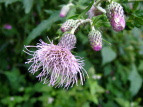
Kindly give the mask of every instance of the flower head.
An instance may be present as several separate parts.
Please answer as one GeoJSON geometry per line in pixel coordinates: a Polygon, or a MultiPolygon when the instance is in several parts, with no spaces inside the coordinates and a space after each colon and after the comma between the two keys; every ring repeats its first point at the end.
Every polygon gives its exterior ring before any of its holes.
{"type": "Polygon", "coordinates": [[[77,22],[76,20],[70,19],[68,20],[62,24],[61,29],[62,32],[70,31],[75,25],[77,22]]]}
{"type": "Polygon", "coordinates": [[[93,30],[89,32],[88,36],[90,44],[93,49],[93,50],[98,51],[100,51],[102,48],[102,37],[101,33],[97,30],[93,30]]]}
{"type": "Polygon", "coordinates": [[[63,35],[59,41],[58,45],[60,46],[64,46],[66,48],[70,50],[74,48],[75,48],[76,40],[76,39],[75,35],[68,33],[67,33],[63,35]]]}
{"type": "Polygon", "coordinates": [[[116,31],[120,31],[124,29],[125,27],[125,21],[123,8],[119,3],[113,2],[112,3],[108,5],[107,12],[107,16],[113,29],[116,31]]]}
{"type": "Polygon", "coordinates": [[[84,72],[86,72],[83,67],[84,66],[84,62],[82,61],[80,57],[76,57],[71,53],[69,49],[63,46],[54,45],[53,43],[48,44],[40,40],[41,43],[38,43],[37,46],[25,46],[26,50],[28,51],[24,51],[33,57],[26,62],[27,64],[31,63],[31,65],[28,70],[33,74],[36,72],[41,71],[38,76],[36,76],[41,82],[42,80],[44,84],[49,84],[49,86],[62,87],[68,88],[69,87],[74,85],[75,83],[77,86],[78,82],[78,75],[79,75],[81,83],[82,84],[83,84],[84,78],[84,72]],[[29,47],[35,47],[38,49],[34,52],[27,49],[29,47]]]}

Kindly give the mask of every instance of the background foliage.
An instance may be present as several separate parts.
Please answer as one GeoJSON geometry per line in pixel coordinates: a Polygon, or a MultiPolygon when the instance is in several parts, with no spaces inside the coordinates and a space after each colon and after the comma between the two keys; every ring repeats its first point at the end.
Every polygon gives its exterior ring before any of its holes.
{"type": "Polygon", "coordinates": [[[84,9],[90,4],[88,0],[78,0],[74,1],[75,6],[71,10],[66,18],[60,18],[59,16],[60,6],[69,2],[65,0],[0,0],[0,107],[94,107],[143,107],[143,84],[142,86],[143,78],[143,6],[142,2],[129,2],[125,0],[119,1],[124,8],[126,17],[126,27],[124,31],[120,32],[116,32],[112,30],[108,22],[106,17],[103,15],[99,17],[93,18],[95,26],[102,31],[103,38],[109,41],[113,45],[110,45],[105,42],[103,44],[103,48],[101,52],[96,52],[92,50],[89,44],[87,37],[89,30],[89,25],[79,30],[76,34],[78,40],[74,54],[84,57],[85,61],[85,68],[89,74],[90,79],[87,79],[83,86],[79,85],[74,87],[67,90],[60,88],[54,88],[46,86],[41,83],[35,78],[36,74],[34,76],[27,71],[29,65],[25,65],[24,63],[28,57],[22,50],[23,50],[24,45],[36,45],[39,39],[42,39],[48,43],[47,36],[57,44],[57,36],[62,35],[59,29],[61,24],[68,18],[74,15],[76,15],[72,18],[77,18],[79,14],[84,13],[83,9],[84,9]],[[9,30],[4,28],[4,24],[10,24],[13,28],[9,30]]]}

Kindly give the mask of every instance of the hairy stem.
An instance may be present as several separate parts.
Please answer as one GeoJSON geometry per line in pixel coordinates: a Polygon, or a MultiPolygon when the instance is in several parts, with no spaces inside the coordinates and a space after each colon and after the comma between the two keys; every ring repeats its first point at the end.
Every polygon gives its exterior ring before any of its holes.
{"type": "Polygon", "coordinates": [[[71,33],[74,34],[77,28],[81,25],[85,23],[90,23],[92,31],[93,30],[95,30],[94,25],[93,27],[93,23],[91,19],[87,19],[83,20],[79,20],[79,21],[75,27],[71,30],[71,33]]]}
{"type": "Polygon", "coordinates": [[[98,10],[104,13],[106,13],[106,10],[99,5],[97,6],[96,6],[98,10]]]}

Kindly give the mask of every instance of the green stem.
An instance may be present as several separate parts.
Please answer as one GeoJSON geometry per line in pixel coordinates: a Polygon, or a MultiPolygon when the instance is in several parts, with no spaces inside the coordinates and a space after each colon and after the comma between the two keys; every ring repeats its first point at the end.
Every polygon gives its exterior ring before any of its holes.
{"type": "Polygon", "coordinates": [[[108,1],[106,0],[97,0],[96,3],[95,1],[93,5],[100,11],[104,13],[106,13],[106,10],[104,9],[100,6],[102,1],[108,1]]]}
{"type": "Polygon", "coordinates": [[[96,6],[98,10],[104,13],[106,13],[106,10],[99,5],[97,6],[96,6]]]}
{"type": "Polygon", "coordinates": [[[96,0],[98,1],[94,2],[94,6],[98,5],[102,0],[96,0]]]}
{"type": "Polygon", "coordinates": [[[70,0],[69,3],[72,3],[73,1],[74,0],[70,0]]]}
{"type": "MultiPolygon", "coordinates": [[[[97,0],[96,2],[94,2],[94,6],[96,6],[101,3],[102,1],[107,1],[107,0],[97,0]]],[[[109,0],[108,1],[109,1],[109,0]]]]}
{"type": "Polygon", "coordinates": [[[130,2],[141,1],[143,1],[143,0],[127,0],[130,2]]]}
{"type": "Polygon", "coordinates": [[[76,30],[81,24],[88,23],[89,22],[91,26],[91,29],[94,30],[95,30],[94,25],[93,27],[93,23],[91,19],[87,19],[85,20],[79,20],[79,21],[75,27],[71,30],[71,34],[74,34],[76,30]]]}
{"type": "Polygon", "coordinates": [[[110,45],[112,45],[110,42],[102,38],[102,40],[110,45]]]}

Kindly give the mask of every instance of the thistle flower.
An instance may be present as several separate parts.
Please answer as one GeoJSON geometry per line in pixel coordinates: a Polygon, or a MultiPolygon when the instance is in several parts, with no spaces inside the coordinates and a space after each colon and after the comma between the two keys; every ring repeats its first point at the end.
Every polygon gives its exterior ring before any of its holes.
{"type": "Polygon", "coordinates": [[[68,33],[66,34],[63,35],[65,36],[62,36],[58,44],[60,46],[64,46],[64,47],[69,49],[69,50],[73,49],[76,43],[76,39],[75,35],[68,33]]]}
{"type": "Polygon", "coordinates": [[[107,16],[113,29],[116,31],[120,31],[124,29],[125,27],[125,21],[123,8],[119,3],[113,2],[112,3],[108,5],[107,10],[107,16]]]}
{"type": "Polygon", "coordinates": [[[66,21],[66,22],[62,24],[61,29],[62,32],[65,32],[70,30],[74,27],[77,22],[76,20],[70,19],[66,21]]]}
{"type": "Polygon", "coordinates": [[[101,33],[97,30],[93,30],[89,32],[88,36],[90,44],[93,49],[93,50],[98,51],[100,51],[102,48],[102,37],[101,33]]]}
{"type": "MultiPolygon", "coordinates": [[[[28,54],[32,56],[33,57],[26,62],[27,64],[31,63],[31,65],[28,70],[33,74],[36,72],[41,71],[38,76],[36,76],[41,82],[42,80],[44,84],[49,84],[49,86],[62,87],[68,88],[69,87],[74,85],[74,84],[78,85],[78,73],[79,75],[82,86],[85,79],[83,74],[87,72],[83,69],[84,64],[83,60],[79,57],[76,57],[72,54],[68,48],[68,47],[63,44],[58,45],[54,45],[52,42],[49,44],[46,43],[41,40],[39,41],[41,42],[36,45],[38,46],[25,46],[25,47],[27,51],[24,51],[28,54]],[[31,51],[27,49],[29,47],[35,47],[38,49],[35,51],[31,51]],[[60,46],[60,45],[62,45],[64,46],[60,46]]],[[[69,46],[71,46],[70,44],[69,46]]]]}

